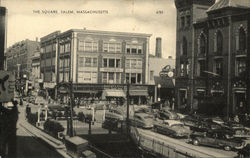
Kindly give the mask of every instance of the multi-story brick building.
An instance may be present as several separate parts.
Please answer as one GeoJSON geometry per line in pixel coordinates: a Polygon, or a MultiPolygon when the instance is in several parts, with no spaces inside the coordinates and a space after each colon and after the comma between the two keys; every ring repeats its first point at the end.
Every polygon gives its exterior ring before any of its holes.
{"type": "Polygon", "coordinates": [[[31,74],[30,79],[34,88],[35,92],[36,91],[40,89],[39,82],[41,78],[40,77],[40,50],[36,52],[35,53],[32,57],[32,76],[31,74]]]}
{"type": "Polygon", "coordinates": [[[6,53],[6,56],[7,70],[15,73],[16,79],[21,79],[19,78],[25,77],[28,79],[31,74],[31,70],[32,70],[31,66],[32,60],[31,58],[34,53],[40,49],[39,47],[39,43],[36,39],[36,41],[32,41],[27,39],[16,43],[8,48],[7,49],[5,53],[6,53]]]}
{"type": "MultiPolygon", "coordinates": [[[[103,97],[122,97],[126,96],[126,79],[132,84],[130,94],[132,99],[135,102],[141,102],[146,99],[148,88],[146,84],[148,83],[148,62],[149,42],[150,34],[149,34],[114,32],[102,31],[94,31],[82,29],[73,29],[62,33],[58,33],[55,37],[54,43],[58,42],[58,54],[55,56],[57,60],[55,68],[55,72],[57,84],[64,82],[73,82],[73,92],[75,97],[82,97],[86,98],[93,97],[101,97],[102,93],[106,95],[103,97]],[[111,93],[115,90],[116,93],[111,93]]],[[[65,89],[61,88],[58,89],[58,96],[67,96],[65,89]]],[[[44,74],[44,82],[45,80],[46,73],[44,74]]],[[[41,74],[42,70],[42,63],[41,66],[41,74]]],[[[41,46],[43,48],[42,43],[41,46]]]]}
{"type": "Polygon", "coordinates": [[[197,109],[204,112],[211,113],[215,112],[229,116],[229,114],[234,114],[242,111],[246,112],[250,110],[247,102],[250,98],[247,91],[249,71],[249,51],[247,47],[247,41],[249,42],[247,38],[249,34],[249,22],[250,2],[243,0],[221,0],[216,3],[212,0],[208,1],[194,0],[190,1],[182,0],[175,0],[177,11],[177,36],[176,67],[177,71],[176,86],[176,95],[179,107],[184,104],[186,104],[192,109],[197,109]],[[198,100],[198,104],[194,103],[198,100]]]}
{"type": "Polygon", "coordinates": [[[57,67],[57,63],[58,47],[58,38],[57,38],[60,33],[60,31],[56,31],[41,38],[40,39],[40,48],[41,46],[40,53],[41,53],[40,58],[40,71],[41,75],[42,83],[41,82],[43,88],[46,89],[48,95],[52,97],[53,99],[55,96],[55,89],[54,89],[56,85],[57,67]]]}

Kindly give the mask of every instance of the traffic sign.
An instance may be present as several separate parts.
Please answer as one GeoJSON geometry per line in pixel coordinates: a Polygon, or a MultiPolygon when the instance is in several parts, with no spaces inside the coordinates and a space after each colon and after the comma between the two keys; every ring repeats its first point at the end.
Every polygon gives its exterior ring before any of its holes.
{"type": "Polygon", "coordinates": [[[0,102],[10,102],[14,97],[15,80],[15,78],[13,74],[11,72],[0,70],[0,102]]]}

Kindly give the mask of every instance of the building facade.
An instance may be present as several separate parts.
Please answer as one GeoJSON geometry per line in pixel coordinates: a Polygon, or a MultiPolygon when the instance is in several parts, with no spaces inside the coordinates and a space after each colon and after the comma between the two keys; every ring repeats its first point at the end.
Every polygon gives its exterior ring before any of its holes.
{"type": "Polygon", "coordinates": [[[32,57],[32,74],[30,78],[30,80],[32,83],[34,90],[36,91],[40,89],[40,85],[39,84],[41,79],[40,76],[40,51],[37,51],[32,57]]]}
{"type": "Polygon", "coordinates": [[[16,86],[17,90],[23,93],[26,88],[26,83],[29,79],[30,80],[32,69],[32,57],[35,52],[39,51],[40,47],[39,43],[36,39],[36,41],[32,41],[27,39],[16,43],[8,48],[7,49],[5,53],[6,53],[6,59],[7,71],[10,71],[14,73],[15,74],[16,82],[16,86]]]}
{"type": "Polygon", "coordinates": [[[176,95],[178,99],[177,103],[179,107],[186,104],[191,109],[197,110],[204,113],[219,114],[226,116],[243,112],[249,112],[248,100],[249,96],[247,91],[249,71],[249,66],[247,63],[249,57],[247,45],[248,29],[248,17],[250,9],[250,5],[247,1],[241,0],[234,1],[232,0],[221,0],[216,3],[213,1],[192,1],[176,0],[177,14],[177,49],[176,54],[177,58],[176,65],[178,79],[176,79],[177,92],[176,95]]]}
{"type": "Polygon", "coordinates": [[[56,94],[54,89],[57,83],[56,77],[57,75],[57,64],[58,44],[58,38],[57,38],[60,33],[60,31],[56,31],[41,38],[40,39],[40,45],[41,49],[40,50],[40,76],[41,80],[40,84],[42,88],[42,89],[46,90],[47,96],[49,96],[53,98],[54,100],[56,94]]]}
{"type": "MultiPolygon", "coordinates": [[[[119,97],[124,97],[126,94],[127,80],[131,85],[131,100],[138,103],[146,100],[148,88],[147,86],[148,80],[148,62],[149,42],[150,34],[129,33],[100,31],[94,31],[82,29],[74,29],[55,35],[54,43],[58,47],[54,49],[56,53],[55,57],[56,61],[55,66],[55,76],[56,84],[73,82],[73,93],[75,97],[82,98],[101,98],[103,91],[121,90],[119,91],[121,92],[114,95],[122,95],[119,97]]],[[[58,96],[63,97],[59,99],[66,101],[67,96],[67,92],[63,87],[57,86],[60,88],[55,88],[58,96]]],[[[45,71],[43,70],[42,61],[41,62],[41,74],[44,73],[44,82],[47,81],[45,71]]],[[[42,42],[43,43],[41,38],[41,48],[43,48],[42,42]]],[[[111,95],[111,91],[105,94],[111,95]]],[[[50,79],[53,78],[51,75],[50,79]]]]}

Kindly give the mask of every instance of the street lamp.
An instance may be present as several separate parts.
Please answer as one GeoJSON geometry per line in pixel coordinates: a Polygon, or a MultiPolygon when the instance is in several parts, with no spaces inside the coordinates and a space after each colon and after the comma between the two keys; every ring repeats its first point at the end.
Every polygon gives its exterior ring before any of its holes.
{"type": "Polygon", "coordinates": [[[159,84],[157,85],[158,89],[158,101],[161,101],[160,88],[161,90],[161,84],[159,84]]]}

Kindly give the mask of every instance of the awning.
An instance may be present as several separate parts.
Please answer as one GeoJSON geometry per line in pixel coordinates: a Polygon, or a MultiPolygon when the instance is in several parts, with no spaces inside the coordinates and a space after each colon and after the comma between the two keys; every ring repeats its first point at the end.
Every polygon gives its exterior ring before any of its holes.
{"type": "Polygon", "coordinates": [[[107,90],[103,90],[102,97],[102,99],[106,99],[106,97],[121,97],[125,98],[126,96],[123,90],[115,89],[105,89],[107,90]]]}
{"type": "Polygon", "coordinates": [[[156,76],[154,78],[156,87],[159,83],[161,86],[161,88],[175,88],[175,80],[171,78],[163,76],[162,77],[156,76]]]}
{"type": "Polygon", "coordinates": [[[129,94],[130,92],[130,96],[148,96],[148,91],[144,90],[132,90],[134,91],[130,90],[129,94]]]}

